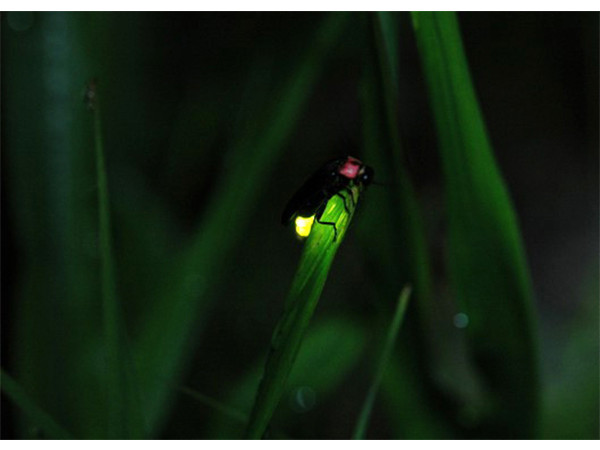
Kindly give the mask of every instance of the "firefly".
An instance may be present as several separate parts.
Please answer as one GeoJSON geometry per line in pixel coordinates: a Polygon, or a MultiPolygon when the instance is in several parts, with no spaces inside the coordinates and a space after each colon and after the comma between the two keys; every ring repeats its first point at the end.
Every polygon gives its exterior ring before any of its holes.
{"type": "Polygon", "coordinates": [[[286,226],[293,220],[296,227],[296,233],[301,237],[307,237],[310,233],[314,221],[320,224],[334,227],[334,243],[337,238],[337,229],[335,223],[320,220],[331,197],[338,196],[343,199],[345,210],[349,213],[347,202],[347,197],[343,195],[344,191],[349,194],[353,205],[355,204],[353,188],[357,187],[361,189],[367,186],[372,182],[374,175],[373,169],[354,157],[348,156],[329,161],[314,173],[298,190],[287,203],[282,215],[282,224],[286,226]]]}

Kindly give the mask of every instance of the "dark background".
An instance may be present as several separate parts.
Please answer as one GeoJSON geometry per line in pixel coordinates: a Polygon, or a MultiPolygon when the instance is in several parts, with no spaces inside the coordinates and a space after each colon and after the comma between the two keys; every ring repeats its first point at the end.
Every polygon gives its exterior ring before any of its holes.
{"type": "MultiPolygon", "coordinates": [[[[565,436],[598,438],[598,336],[598,19],[596,13],[461,13],[459,17],[467,57],[494,151],[517,211],[533,281],[540,333],[543,385],[549,423],[567,414],[576,425],[565,425],[565,436]]],[[[103,14],[92,22],[119,43],[100,57],[112,69],[99,79],[104,102],[103,116],[111,195],[120,196],[136,190],[150,191],[167,214],[162,227],[169,237],[160,245],[177,249],[200,221],[208,198],[227,160],[227,150],[250,115],[241,109],[254,94],[257,110],[301,55],[324,15],[303,13],[175,13],[169,14],[103,14]]],[[[266,346],[297,263],[301,248],[278,220],[281,209],[294,189],[327,158],[346,152],[360,156],[361,109],[356,89],[361,77],[361,33],[350,31],[335,49],[270,179],[265,195],[256,205],[243,245],[237,247],[224,282],[184,383],[223,401],[243,369],[255,361],[266,346]]],[[[20,241],[28,237],[17,214],[23,214],[16,186],[24,182],[11,165],[12,144],[33,131],[24,111],[33,105],[43,111],[46,99],[35,96],[43,62],[26,59],[47,16],[39,13],[20,16],[4,12],[2,24],[2,367],[12,374],[19,355],[14,352],[16,303],[21,290],[23,259],[20,241]],[[31,94],[20,96],[29,105],[3,101],[12,89],[25,91],[32,82],[31,94]]],[[[398,15],[400,38],[400,114],[408,164],[424,215],[438,292],[443,291],[444,202],[441,172],[433,123],[409,17],[398,15]]],[[[352,228],[336,259],[316,315],[366,315],[374,308],[364,285],[368,276],[352,228]]],[[[305,429],[289,428],[291,437],[347,437],[362,399],[369,373],[358,367],[319,411],[319,422],[300,412],[305,429]]],[[[177,396],[161,438],[201,438],[212,411],[185,396],[177,396]]],[[[117,208],[114,235],[118,268],[130,265],[129,251],[117,208]]],[[[13,407],[2,397],[2,438],[18,437],[13,407]]],[[[392,437],[383,412],[376,411],[373,436],[392,437]]],[[[144,300],[140,294],[126,312],[134,317],[144,300]]],[[[137,286],[124,284],[124,296],[135,298],[137,286]]],[[[560,433],[549,426],[542,431],[551,438],[560,433]]],[[[88,196],[93,200],[95,183],[90,179],[88,196]]],[[[379,195],[374,186],[365,197],[379,195]]],[[[82,88],[87,80],[71,80],[82,88]]],[[[124,268],[120,278],[130,276],[124,268]]]]}

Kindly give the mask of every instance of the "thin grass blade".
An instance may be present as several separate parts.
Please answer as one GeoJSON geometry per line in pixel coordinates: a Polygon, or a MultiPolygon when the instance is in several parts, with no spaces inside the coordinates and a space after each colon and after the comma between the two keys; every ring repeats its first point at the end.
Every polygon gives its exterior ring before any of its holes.
{"type": "Polygon", "coordinates": [[[207,407],[234,421],[246,424],[248,419],[246,414],[215,399],[202,393],[188,387],[183,386],[176,389],[184,394],[185,394],[207,407]]]}
{"type": "MultiPolygon", "coordinates": [[[[367,64],[366,71],[367,90],[366,97],[366,113],[370,115],[371,130],[366,130],[366,148],[381,169],[380,179],[389,180],[391,184],[386,195],[394,231],[390,235],[387,247],[393,249],[394,267],[399,268],[405,273],[414,289],[416,319],[424,331],[430,329],[432,293],[431,271],[422,218],[415,191],[406,164],[401,140],[399,110],[398,49],[394,18],[391,13],[376,13],[369,16],[369,30],[371,34],[371,57],[367,64]],[[373,145],[374,141],[378,144],[376,149],[373,145]]],[[[394,276],[396,284],[400,282],[397,272],[394,276]]],[[[394,292],[398,292],[403,284],[394,288],[394,292]]],[[[421,349],[427,352],[427,344],[421,349]]],[[[421,340],[425,341],[428,337],[424,335],[421,340]]]]}
{"type": "Polygon", "coordinates": [[[90,106],[93,110],[94,128],[94,144],[95,148],[98,202],[99,243],[101,267],[100,271],[102,304],[107,365],[108,417],[107,433],[109,438],[140,438],[144,436],[144,425],[139,394],[139,384],[134,377],[135,372],[127,340],[124,321],[118,300],[112,244],[108,185],[105,164],[100,110],[97,99],[98,95],[94,81],[89,87],[90,106]]]}
{"type": "Polygon", "coordinates": [[[361,219],[364,230],[364,252],[380,298],[394,298],[407,282],[414,288],[409,309],[413,319],[403,327],[395,353],[402,364],[395,360],[389,365],[398,369],[389,371],[383,382],[385,399],[390,406],[390,420],[398,437],[411,438],[447,438],[451,437],[441,423],[438,410],[429,407],[435,387],[433,377],[437,366],[435,332],[435,309],[433,304],[431,267],[421,210],[408,168],[402,142],[399,112],[402,105],[399,89],[400,75],[398,56],[399,41],[396,26],[399,17],[393,13],[374,13],[366,17],[369,44],[361,93],[363,109],[363,135],[366,160],[375,167],[376,178],[390,184],[377,195],[370,195],[361,219]],[[400,413],[416,409],[420,404],[423,414],[411,415],[410,421],[400,419],[400,413]]]}
{"type": "Polygon", "coordinates": [[[246,433],[246,437],[252,439],[262,438],[283,393],[289,375],[299,350],[305,333],[318,302],[336,252],[344,237],[351,220],[354,210],[348,214],[344,209],[344,202],[336,196],[329,201],[321,220],[336,223],[337,231],[337,240],[333,242],[334,232],[331,227],[315,223],[305,245],[298,268],[289,293],[286,299],[284,312],[275,329],[263,376],[259,386],[246,433]]]}
{"type": "Polygon", "coordinates": [[[0,369],[1,377],[0,383],[2,392],[16,404],[28,418],[44,432],[47,438],[54,439],[73,439],[73,436],[60,425],[47,413],[36,404],[17,382],[10,377],[3,369],[0,369]]]}
{"type": "Polygon", "coordinates": [[[446,188],[448,219],[448,267],[455,296],[463,313],[467,314],[469,322],[466,332],[472,356],[490,394],[491,413],[480,425],[487,438],[498,436],[517,438],[534,437],[538,419],[539,385],[535,323],[532,311],[532,288],[516,217],[505,185],[495,161],[472,83],[461,39],[456,15],[452,13],[413,12],[413,22],[437,130],[446,188]]]}
{"type": "Polygon", "coordinates": [[[403,321],[410,296],[411,288],[407,285],[400,294],[394,316],[390,325],[387,336],[382,349],[380,357],[376,365],[375,375],[371,384],[364,403],[353,435],[353,439],[364,439],[375,400],[387,366],[392,356],[392,352],[399,333],[400,328],[403,321]]]}

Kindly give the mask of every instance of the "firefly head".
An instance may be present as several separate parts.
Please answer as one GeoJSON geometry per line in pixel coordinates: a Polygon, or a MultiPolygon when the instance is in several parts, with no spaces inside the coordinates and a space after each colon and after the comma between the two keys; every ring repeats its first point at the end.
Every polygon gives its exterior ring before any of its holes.
{"type": "Polygon", "coordinates": [[[370,167],[365,165],[361,169],[359,173],[359,180],[364,186],[368,186],[373,181],[374,175],[374,170],[370,167]]]}

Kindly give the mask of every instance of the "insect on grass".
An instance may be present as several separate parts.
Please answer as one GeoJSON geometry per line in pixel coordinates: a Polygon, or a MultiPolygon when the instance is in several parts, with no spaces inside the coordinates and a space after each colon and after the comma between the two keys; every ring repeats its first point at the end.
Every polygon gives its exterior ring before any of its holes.
{"type": "Polygon", "coordinates": [[[358,200],[355,196],[356,187],[360,191],[372,182],[374,175],[373,169],[354,157],[348,156],[328,161],[307,180],[290,199],[285,208],[282,215],[282,224],[287,225],[294,220],[297,235],[302,238],[309,236],[314,222],[334,228],[334,243],[337,239],[338,231],[335,223],[322,220],[328,201],[336,195],[342,199],[346,212],[350,214],[350,207],[354,208],[358,200]]]}

